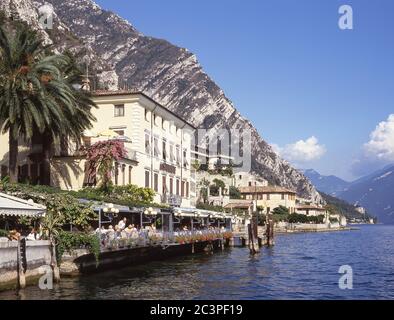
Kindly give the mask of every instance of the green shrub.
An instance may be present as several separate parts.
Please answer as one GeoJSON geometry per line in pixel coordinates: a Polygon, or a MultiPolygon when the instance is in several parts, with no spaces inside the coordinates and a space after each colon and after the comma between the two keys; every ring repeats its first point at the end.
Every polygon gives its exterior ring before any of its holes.
{"type": "Polygon", "coordinates": [[[57,241],[57,249],[58,261],[60,264],[62,256],[66,252],[72,253],[71,252],[76,249],[87,249],[90,253],[94,254],[96,261],[97,266],[99,262],[100,246],[100,241],[96,234],[81,233],[77,233],[61,231],[59,234],[57,241]]]}
{"type": "Polygon", "coordinates": [[[209,204],[199,203],[198,203],[196,207],[197,209],[213,211],[218,212],[222,212],[224,211],[223,207],[219,206],[214,206],[209,204]]]}
{"type": "Polygon", "coordinates": [[[288,215],[290,213],[288,208],[284,206],[283,207],[282,205],[278,207],[273,210],[272,213],[275,215],[288,215]]]}
{"type": "Polygon", "coordinates": [[[289,216],[288,222],[293,223],[305,223],[309,222],[307,216],[302,214],[298,214],[294,213],[289,216]]]}
{"type": "Polygon", "coordinates": [[[311,223],[320,224],[324,222],[324,215],[314,216],[307,216],[302,214],[298,214],[294,213],[289,215],[288,222],[293,223],[311,223]]]}
{"type": "Polygon", "coordinates": [[[239,189],[234,186],[230,186],[229,190],[229,194],[231,199],[241,199],[242,197],[241,193],[240,193],[239,189]]]}

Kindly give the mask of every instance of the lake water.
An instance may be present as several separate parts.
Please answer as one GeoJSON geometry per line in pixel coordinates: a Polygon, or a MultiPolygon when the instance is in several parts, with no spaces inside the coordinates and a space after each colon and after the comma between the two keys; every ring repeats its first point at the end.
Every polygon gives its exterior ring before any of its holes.
{"type": "MultiPolygon", "coordinates": [[[[251,257],[247,248],[233,248],[210,255],[204,254],[184,257],[133,267],[71,279],[64,279],[50,291],[42,291],[36,286],[25,289],[19,297],[25,299],[206,299],[383,299],[394,298],[394,226],[360,226],[360,230],[344,232],[289,234],[276,236],[276,246],[269,248],[262,248],[262,253],[251,257]],[[353,270],[353,290],[339,290],[338,281],[341,276],[338,272],[341,265],[350,265],[353,270]]],[[[0,292],[0,299],[17,299],[14,291],[0,292]]]]}

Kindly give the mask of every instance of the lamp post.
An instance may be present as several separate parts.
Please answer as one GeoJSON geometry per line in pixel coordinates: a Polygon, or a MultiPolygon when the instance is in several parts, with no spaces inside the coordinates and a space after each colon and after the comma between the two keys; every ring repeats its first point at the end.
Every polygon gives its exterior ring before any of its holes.
{"type": "Polygon", "coordinates": [[[115,208],[114,205],[115,204],[109,203],[107,206],[102,209],[100,207],[99,212],[99,230],[101,230],[101,212],[108,213],[117,214],[119,213],[119,209],[115,208]]]}
{"type": "MultiPolygon", "coordinates": [[[[150,207],[146,209],[145,208],[144,214],[147,215],[153,216],[157,216],[157,212],[151,207],[150,207]]],[[[141,217],[141,230],[143,227],[143,223],[142,214],[141,217]]],[[[156,225],[156,220],[155,222],[155,227],[156,225]]],[[[151,220],[150,222],[152,222],[151,220]]]]}

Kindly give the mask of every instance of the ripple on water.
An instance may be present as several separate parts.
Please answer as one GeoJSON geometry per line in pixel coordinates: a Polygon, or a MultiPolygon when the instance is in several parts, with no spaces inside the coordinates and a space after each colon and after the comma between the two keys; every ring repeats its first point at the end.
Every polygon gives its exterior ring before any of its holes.
{"type": "MultiPolygon", "coordinates": [[[[246,248],[235,248],[211,255],[200,255],[184,257],[87,276],[75,279],[65,279],[50,292],[40,290],[36,287],[29,287],[17,298],[24,299],[205,299],[211,300],[220,299],[390,299],[394,298],[394,249],[392,245],[394,238],[394,226],[365,226],[359,231],[331,233],[321,233],[281,235],[276,238],[276,246],[272,248],[263,248],[260,254],[252,257],[246,248]],[[340,290],[338,286],[339,274],[339,267],[346,264],[352,266],[354,275],[354,290],[340,290]]],[[[17,299],[15,292],[0,292],[0,299],[17,299]]]]}

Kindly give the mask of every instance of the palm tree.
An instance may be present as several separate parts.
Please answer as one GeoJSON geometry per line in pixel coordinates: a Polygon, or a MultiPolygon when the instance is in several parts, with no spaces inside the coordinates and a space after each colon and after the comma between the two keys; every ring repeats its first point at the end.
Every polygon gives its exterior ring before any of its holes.
{"type": "Polygon", "coordinates": [[[77,90],[73,85],[78,82],[78,72],[74,62],[69,56],[57,54],[50,55],[47,47],[42,46],[42,42],[36,32],[31,31],[27,26],[20,26],[12,33],[0,26],[0,127],[3,133],[9,133],[9,173],[11,182],[17,182],[17,170],[18,142],[19,138],[29,141],[35,133],[43,136],[43,184],[49,184],[49,168],[50,152],[53,141],[67,135],[77,138],[81,136],[83,131],[91,126],[90,122],[94,119],[89,109],[95,105],[86,94],[77,90]]]}
{"type": "Polygon", "coordinates": [[[59,239],[59,234],[62,228],[63,222],[63,218],[60,214],[55,212],[52,210],[48,210],[45,216],[41,222],[41,226],[43,233],[44,238],[50,241],[51,247],[51,263],[50,263],[55,281],[58,281],[60,278],[60,274],[58,264],[56,251],[57,239],[59,239]]]}
{"type": "Polygon", "coordinates": [[[51,152],[54,140],[71,139],[79,141],[84,130],[92,127],[92,121],[96,120],[91,111],[92,107],[97,107],[91,99],[89,93],[83,90],[79,90],[82,78],[82,72],[77,66],[75,61],[71,55],[67,54],[65,61],[60,61],[58,67],[62,72],[61,81],[52,81],[47,84],[47,89],[50,96],[53,101],[54,107],[60,107],[63,113],[63,118],[61,122],[46,128],[43,133],[43,166],[42,183],[46,185],[50,185],[50,160],[51,152]],[[65,94],[72,99],[61,99],[65,94]]]}

